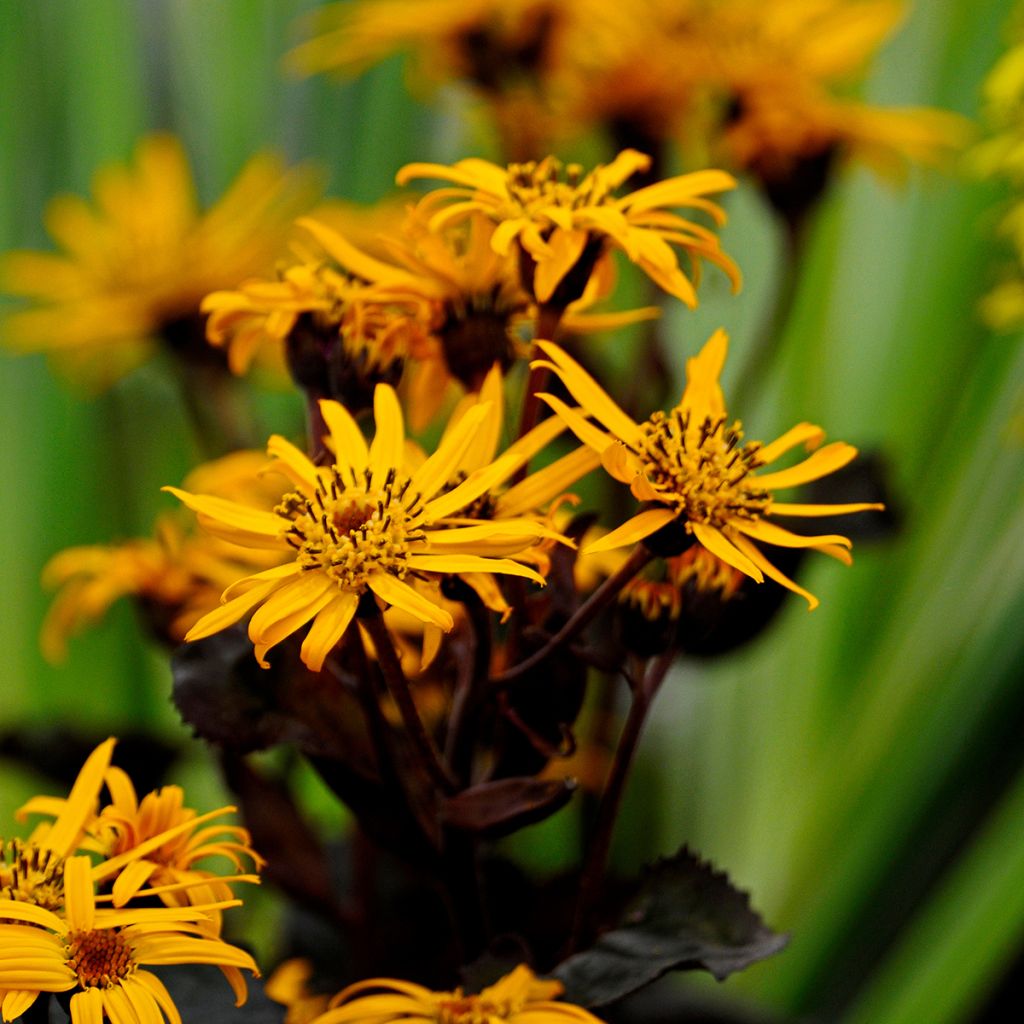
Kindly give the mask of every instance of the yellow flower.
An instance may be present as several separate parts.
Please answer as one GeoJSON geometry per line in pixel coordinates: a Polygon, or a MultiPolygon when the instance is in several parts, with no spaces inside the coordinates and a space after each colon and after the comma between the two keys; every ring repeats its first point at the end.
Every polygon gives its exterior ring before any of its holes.
{"type": "Polygon", "coordinates": [[[30,1009],[41,994],[70,992],[71,1024],[100,1024],[105,1017],[118,1024],[151,1024],[165,1017],[174,1024],[181,1018],[162,981],[143,967],[176,964],[214,964],[221,968],[235,992],[237,1006],[245,1002],[246,988],[240,969],[260,974],[250,955],[209,935],[203,910],[178,908],[111,910],[96,908],[89,858],[73,857],[66,862],[63,884],[65,903],[63,914],[16,900],[0,899],[0,1009],[4,1022],[14,1021],[30,1009]]]}
{"type": "Polygon", "coordinates": [[[367,376],[387,374],[413,352],[422,358],[429,346],[424,325],[423,300],[403,302],[382,294],[364,281],[331,265],[322,252],[293,240],[293,264],[279,269],[276,278],[252,277],[230,290],[214,292],[204,298],[201,309],[209,315],[206,334],[211,344],[227,349],[230,370],[237,374],[247,372],[256,354],[269,346],[281,350],[289,339],[298,340],[297,330],[306,332],[321,349],[338,342],[340,352],[326,357],[367,376]]]}
{"type": "MultiPolygon", "coordinates": [[[[235,810],[229,806],[201,815],[184,805],[184,794],[179,786],[166,786],[138,800],[132,783],[126,773],[109,763],[114,741],[110,739],[92,754],[68,800],[52,797],[34,797],[16,812],[20,820],[32,815],[57,818],[52,824],[41,823],[33,834],[33,846],[49,850],[55,837],[59,840],[74,807],[79,809],[74,819],[80,825],[70,846],[62,839],[63,856],[74,850],[100,853],[101,859],[91,871],[94,882],[112,882],[110,899],[117,908],[140,896],[157,896],[168,906],[206,905],[233,899],[229,881],[259,881],[254,875],[221,876],[196,864],[208,858],[223,857],[240,873],[246,860],[259,869],[264,861],[251,849],[248,831],[241,827],[209,823],[235,810]],[[112,801],[98,811],[97,798],[101,782],[105,782],[112,801]],[[83,814],[82,788],[92,797],[87,816],[83,814]]],[[[213,930],[219,930],[220,912],[214,909],[208,912],[213,930]]],[[[60,902],[43,905],[57,910],[60,902]]]]}
{"type": "Polygon", "coordinates": [[[738,289],[740,271],[723,251],[715,232],[664,209],[676,206],[692,207],[707,212],[718,225],[725,221],[723,210],[706,196],[732,188],[736,181],[723,171],[706,170],[674,177],[617,198],[614,193],[630,176],[649,167],[650,158],[634,150],[624,150],[611,162],[585,174],[579,165],[564,165],[554,157],[504,168],[474,157],[448,166],[416,162],[400,170],[397,179],[401,185],[415,178],[437,178],[453,185],[427,194],[418,204],[434,232],[479,210],[496,223],[490,246],[500,255],[508,255],[516,242],[534,265],[531,291],[539,304],[558,303],[566,290],[568,302],[580,298],[596,264],[606,261],[609,245],[619,248],[658,285],[693,308],[698,303],[693,283],[681,268],[673,245],[683,249],[694,267],[694,276],[703,258],[721,267],[738,289]]]}
{"type": "Polygon", "coordinates": [[[641,424],[628,417],[580,365],[556,345],[543,341],[537,343],[551,361],[537,361],[555,372],[586,412],[606,429],[600,429],[552,394],[539,396],[564,419],[580,440],[600,454],[604,468],[649,507],[590,546],[588,552],[607,550],[650,538],[662,530],[678,531],[677,550],[693,539],[719,559],[760,583],[766,576],[804,597],[812,609],[819,601],[775,567],[754,542],[816,549],[848,563],[850,541],[841,535],[800,536],[769,521],[771,516],[826,516],[881,508],[871,503],[824,505],[777,502],[774,492],[820,478],[848,464],[858,454],[853,447],[840,441],[818,448],[825,436],[821,428],[806,422],[797,425],[770,444],[744,442],[739,420],[729,425],[719,379],[727,351],[727,334],[719,329],[708,341],[698,356],[687,361],[687,384],[679,404],[667,413],[658,411],[641,424]],[[800,444],[814,453],[794,466],[762,474],[760,470],[800,444]]]}
{"type": "MultiPolygon", "coordinates": [[[[457,223],[432,231],[425,216],[413,211],[398,231],[379,236],[377,244],[387,258],[386,262],[358,247],[330,225],[309,217],[299,221],[335,263],[368,285],[366,294],[385,307],[414,312],[423,333],[408,349],[408,402],[412,427],[419,429],[431,421],[441,404],[453,376],[469,391],[479,390],[484,377],[496,362],[504,369],[528,351],[519,338],[520,326],[537,315],[520,282],[517,262],[512,251],[499,255],[491,244],[496,226],[482,213],[476,212],[457,223]]],[[[647,308],[613,315],[588,313],[584,310],[610,290],[612,282],[606,273],[594,273],[589,290],[566,312],[566,330],[597,330],[613,328],[655,315],[658,311],[647,308]]]]}
{"type": "Polygon", "coordinates": [[[353,984],[333,998],[332,1008],[316,1019],[316,1024],[462,1024],[564,1024],[568,1020],[590,1024],[599,1024],[598,1019],[581,1007],[555,1000],[564,991],[560,981],[538,979],[526,965],[520,965],[509,974],[477,995],[467,995],[460,989],[450,992],[434,992],[418,984],[394,979],[376,978],[353,984]]]}
{"type": "MultiPolygon", "coordinates": [[[[45,588],[58,590],[41,628],[40,643],[44,656],[54,664],[67,658],[67,640],[100,619],[114,602],[125,596],[135,598],[149,625],[165,642],[177,645],[200,617],[218,607],[222,591],[241,576],[276,564],[271,552],[247,550],[201,532],[186,530],[177,517],[163,516],[157,520],[153,537],[132,539],[118,543],[72,547],[59,552],[48,562],[41,577],[45,588]]],[[[263,452],[240,451],[197,468],[188,477],[184,486],[202,490],[209,485],[221,495],[254,504],[270,493],[267,481],[255,475],[268,463],[263,452]]]]}
{"type": "Polygon", "coordinates": [[[354,73],[400,49],[416,49],[431,78],[465,77],[485,88],[495,88],[504,74],[521,75],[543,59],[556,21],[570,13],[573,5],[557,0],[365,0],[354,3],[336,3],[325,6],[309,21],[313,37],[296,47],[288,56],[289,68],[303,75],[329,71],[354,73]]]}
{"type": "Polygon", "coordinates": [[[224,594],[226,603],[196,623],[185,639],[194,640],[217,633],[255,610],[247,628],[261,666],[269,649],[313,620],[300,650],[304,663],[319,672],[327,655],[344,636],[362,598],[371,594],[382,603],[402,608],[419,619],[450,631],[454,622],[449,614],[411,585],[414,580],[452,573],[492,572],[522,576],[543,583],[538,573],[510,559],[551,531],[526,518],[454,528],[449,520],[508,474],[503,459],[482,468],[452,490],[442,491],[454,466],[468,448],[487,409],[471,410],[425,462],[414,469],[407,466],[403,417],[394,389],[381,383],[374,394],[376,433],[369,447],[353,418],[339,402],[323,401],[319,405],[335,462],[319,467],[281,436],[271,437],[267,450],[294,486],[271,512],[166,487],[198,515],[201,526],[233,543],[291,554],[288,563],[240,580],[224,594]]]}
{"type": "Polygon", "coordinates": [[[145,358],[158,335],[172,345],[181,325],[198,316],[202,296],[269,268],[280,250],[290,221],[311,204],[312,186],[307,172],[285,172],[278,160],[265,154],[252,159],[223,198],[204,214],[199,210],[189,167],[180,143],[169,135],[153,135],[139,142],[132,166],[109,165],[98,172],[94,182],[95,208],[78,196],[53,199],[47,210],[47,227],[64,253],[18,252],[8,254],[0,267],[0,280],[7,291],[32,299],[33,307],[8,316],[3,335],[6,344],[27,351],[43,350],[76,360],[77,369],[91,371],[99,383],[106,383],[145,358]]]}
{"type": "Polygon", "coordinates": [[[845,150],[889,174],[901,174],[907,161],[936,163],[950,155],[965,142],[965,120],[947,112],[922,108],[885,109],[842,98],[834,90],[858,74],[903,17],[905,6],[900,0],[840,0],[717,0],[691,25],[698,44],[694,54],[702,79],[721,95],[726,112],[717,147],[728,164],[754,172],[767,186],[780,186],[821,160],[823,176],[834,151],[845,150]]]}
{"type": "Polygon", "coordinates": [[[14,840],[0,847],[0,899],[16,900],[52,911],[60,910],[64,903],[64,859],[78,849],[98,809],[99,796],[105,774],[109,767],[115,741],[111,737],[99,745],[87,758],[67,798],[62,800],[40,797],[29,803],[32,808],[54,818],[52,822],[39,823],[28,840],[14,840]]]}

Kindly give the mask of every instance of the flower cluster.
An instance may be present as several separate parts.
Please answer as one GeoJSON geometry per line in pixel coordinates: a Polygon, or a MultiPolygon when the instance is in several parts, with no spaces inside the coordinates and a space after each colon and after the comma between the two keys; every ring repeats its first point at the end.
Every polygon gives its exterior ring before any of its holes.
{"type": "Polygon", "coordinates": [[[241,873],[246,863],[257,868],[263,863],[249,845],[248,832],[236,826],[209,823],[234,810],[226,807],[202,816],[184,805],[181,789],[169,786],[138,800],[128,775],[110,763],[116,741],[109,739],[92,751],[66,799],[36,797],[19,810],[19,817],[44,816],[28,839],[8,841],[0,851],[0,1013],[5,1021],[14,1021],[28,1011],[42,995],[69,993],[72,1024],[109,1020],[142,1024],[166,1017],[172,1023],[180,1016],[161,979],[145,967],[201,963],[219,966],[234,992],[237,1006],[246,1002],[246,984],[242,970],[260,974],[250,954],[220,939],[221,911],[239,905],[230,883],[259,881],[257,875],[241,873]],[[196,862],[225,857],[238,873],[226,877],[196,862]],[[97,807],[104,784],[110,795],[110,803],[97,807]]]}

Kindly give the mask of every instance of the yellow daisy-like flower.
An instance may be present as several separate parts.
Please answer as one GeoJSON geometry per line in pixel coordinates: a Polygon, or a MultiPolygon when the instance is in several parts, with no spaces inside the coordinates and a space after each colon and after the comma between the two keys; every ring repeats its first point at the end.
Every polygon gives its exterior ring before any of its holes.
{"type": "Polygon", "coordinates": [[[564,989],[560,981],[537,978],[527,965],[520,965],[509,974],[476,995],[467,995],[460,989],[450,992],[434,992],[418,984],[394,979],[377,978],[356,983],[343,990],[332,1001],[332,1008],[316,1019],[315,1024],[457,1024],[563,1024],[569,1020],[591,1024],[600,1024],[599,1020],[586,1010],[573,1004],[556,1001],[564,989]]]}
{"type": "Polygon", "coordinates": [[[899,0],[826,0],[809,4],[804,0],[716,0],[692,26],[699,45],[693,56],[707,85],[723,92],[727,113],[717,146],[728,165],[752,171],[768,186],[780,185],[816,160],[829,161],[834,150],[846,150],[892,176],[900,174],[908,161],[936,163],[950,155],[965,142],[965,120],[948,112],[923,108],[885,109],[841,97],[835,89],[857,75],[904,16],[906,5],[899,0]]]}
{"type": "Polygon", "coordinates": [[[225,604],[199,621],[185,639],[194,640],[219,632],[255,610],[247,628],[262,666],[268,649],[313,621],[300,649],[304,663],[316,672],[345,633],[363,596],[370,594],[446,631],[453,627],[452,616],[410,584],[418,578],[436,578],[449,573],[492,572],[522,576],[543,584],[540,574],[510,559],[551,531],[526,518],[453,527],[449,520],[508,474],[506,463],[499,459],[450,490],[442,490],[488,411],[483,406],[469,412],[423,464],[408,468],[402,412],[393,388],[380,384],[374,394],[376,433],[369,447],[354,419],[340,403],[322,400],[319,407],[330,436],[325,439],[335,455],[332,465],[318,466],[281,436],[271,437],[267,450],[294,486],[270,512],[215,498],[166,487],[198,515],[201,526],[234,543],[291,554],[289,562],[239,581],[225,593],[225,604]]]}
{"type": "Polygon", "coordinates": [[[559,0],[365,0],[354,3],[335,3],[323,7],[310,22],[313,37],[296,47],[288,56],[289,68],[303,75],[329,71],[354,73],[402,48],[418,51],[432,78],[464,77],[493,88],[504,73],[523,73],[542,59],[557,16],[569,14],[572,5],[559,0]]]}
{"type": "Polygon", "coordinates": [[[738,289],[740,274],[734,262],[721,250],[719,239],[712,230],[668,211],[666,207],[691,207],[707,213],[719,226],[726,219],[720,206],[706,196],[734,188],[734,178],[720,170],[705,170],[668,179],[619,197],[614,194],[632,175],[649,167],[650,158],[634,150],[624,150],[612,162],[585,173],[580,165],[564,165],[552,156],[540,161],[501,167],[481,159],[464,159],[450,166],[425,163],[408,164],[396,177],[400,185],[416,178],[437,178],[453,185],[427,194],[418,205],[435,232],[480,210],[497,224],[490,245],[499,255],[507,255],[516,242],[533,264],[531,290],[538,303],[558,302],[561,291],[569,290],[568,301],[580,298],[596,264],[607,259],[609,245],[620,249],[658,285],[691,307],[698,305],[694,284],[680,266],[675,246],[686,254],[697,273],[701,260],[708,260],[723,269],[738,289]]]}
{"type": "Polygon", "coordinates": [[[413,352],[422,358],[428,346],[422,300],[405,303],[380,293],[364,280],[336,269],[321,253],[294,241],[292,247],[295,263],[280,270],[275,278],[250,278],[231,290],[217,291],[205,297],[200,308],[209,315],[206,330],[209,343],[227,349],[229,366],[236,375],[247,371],[257,353],[269,346],[281,349],[300,325],[324,348],[337,340],[346,361],[366,374],[384,374],[413,352]]]}
{"type": "MultiPolygon", "coordinates": [[[[299,221],[334,262],[367,285],[367,295],[386,308],[414,312],[422,334],[408,350],[407,404],[412,425],[418,430],[432,420],[443,401],[453,377],[470,391],[476,391],[495,362],[504,369],[528,353],[519,336],[521,326],[537,313],[522,285],[514,252],[496,253],[491,242],[497,227],[480,211],[435,231],[430,228],[426,215],[413,211],[398,231],[378,236],[377,244],[386,261],[358,246],[331,225],[307,216],[299,221]]],[[[604,267],[592,276],[589,289],[565,313],[566,330],[609,330],[658,314],[651,307],[614,314],[587,313],[591,303],[607,294],[613,284],[604,267]]]]}
{"type": "Polygon", "coordinates": [[[3,330],[4,343],[25,351],[44,351],[76,359],[78,369],[90,369],[102,384],[144,359],[157,335],[174,345],[175,327],[197,316],[202,296],[269,268],[280,251],[291,220],[310,206],[314,191],[307,171],[286,172],[278,160],[265,154],[252,159],[223,198],[205,213],[199,210],[189,165],[180,143],[170,135],[153,135],[139,142],[132,166],[109,165],[98,172],[94,184],[95,206],[77,196],[53,199],[47,210],[47,227],[64,253],[16,252],[7,255],[0,266],[0,282],[7,291],[31,299],[34,307],[8,315],[3,330]]]}
{"type": "Polygon", "coordinates": [[[110,737],[98,746],[87,758],[66,799],[57,800],[41,797],[35,799],[46,803],[46,813],[56,819],[51,822],[41,823],[27,840],[13,840],[0,846],[0,899],[15,900],[51,911],[59,910],[64,905],[64,858],[77,851],[86,834],[86,829],[97,813],[100,793],[116,741],[110,737]]]}
{"type": "Polygon", "coordinates": [[[839,469],[856,457],[857,449],[839,441],[819,448],[825,433],[816,425],[802,422],[771,443],[744,442],[739,420],[729,425],[719,378],[727,353],[727,334],[719,329],[698,355],[687,361],[687,384],[679,404],[667,413],[658,411],[643,423],[635,423],[577,362],[552,342],[537,342],[550,361],[538,361],[556,373],[579,403],[604,429],[598,427],[553,395],[540,396],[601,459],[610,476],[629,485],[634,497],[650,506],[590,546],[589,552],[607,550],[647,539],[671,525],[682,529],[681,539],[692,538],[719,559],[760,583],[767,577],[804,597],[812,610],[819,601],[774,566],[754,542],[816,549],[848,563],[849,539],[839,535],[800,536],[769,521],[771,516],[827,516],[881,508],[877,503],[796,504],[777,501],[773,492],[815,480],[839,469]],[[759,471],[800,444],[813,453],[797,465],[771,472],[759,471]]]}
{"type": "Polygon", "coordinates": [[[250,954],[208,935],[203,910],[178,908],[110,910],[96,908],[89,858],[71,857],[64,868],[64,910],[62,914],[16,900],[0,899],[0,1011],[6,1023],[25,1015],[41,994],[70,992],[71,1024],[101,1024],[105,1017],[116,1024],[153,1024],[165,1017],[173,1024],[181,1022],[179,1013],[161,980],[143,967],[176,964],[210,964],[220,966],[235,991],[237,1006],[245,1003],[246,987],[240,969],[260,974],[250,954]]]}

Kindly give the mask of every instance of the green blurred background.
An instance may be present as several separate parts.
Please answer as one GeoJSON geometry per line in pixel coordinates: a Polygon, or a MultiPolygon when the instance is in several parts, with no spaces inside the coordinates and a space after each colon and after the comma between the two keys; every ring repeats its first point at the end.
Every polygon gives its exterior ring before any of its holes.
{"type": "MultiPolygon", "coordinates": [[[[688,843],[729,871],[773,926],[792,933],[790,949],[715,990],[779,1016],[880,1024],[914,1024],[1011,1019],[1024,1002],[1024,984],[1013,972],[1024,948],[1024,542],[1024,351],[1017,336],[993,336],[976,319],[976,303],[994,278],[1000,189],[970,180],[915,173],[906,188],[890,189],[861,170],[849,170],[837,182],[818,215],[776,366],[741,414],[750,436],[767,437],[804,418],[882,458],[902,521],[897,536],[858,544],[854,569],[816,564],[808,584],[823,602],[812,616],[795,600],[769,635],[730,659],[685,665],[661,694],[615,853],[627,865],[688,843]]],[[[323,165],[334,196],[369,202],[389,192],[395,170],[408,160],[453,160],[491,147],[454,93],[411,99],[398,59],[349,82],[288,80],[279,68],[299,14],[314,5],[296,0],[0,0],[0,248],[48,248],[41,212],[57,191],[84,193],[98,164],[127,157],[142,132],[169,128],[185,140],[206,202],[219,196],[250,154],[267,147],[323,165]]],[[[101,732],[142,726],[187,742],[168,700],[167,659],[145,645],[128,606],[117,606],[102,627],[73,642],[68,663],[56,669],[42,661],[36,639],[47,601],[37,582],[42,564],[61,547],[143,534],[169,501],[158,486],[179,481],[200,456],[184,411],[160,364],[149,364],[97,399],[52,376],[42,357],[4,357],[0,390],[5,479],[0,508],[5,608],[0,620],[4,675],[0,731],[69,720],[101,732]]],[[[981,81],[1001,50],[1009,0],[920,2],[873,67],[864,92],[873,102],[938,105],[975,117],[981,81]]],[[[772,218],[749,186],[730,198],[724,243],[747,277],[739,299],[709,274],[698,312],[672,315],[669,331],[676,368],[716,326],[725,325],[735,339],[725,392],[779,287],[783,242],[772,218]]],[[[301,421],[297,396],[268,394],[260,405],[268,429],[295,433],[301,421]]],[[[40,782],[5,763],[0,806],[3,821],[40,782]]],[[[533,839],[532,860],[552,864],[567,827],[556,820],[533,839]]]]}

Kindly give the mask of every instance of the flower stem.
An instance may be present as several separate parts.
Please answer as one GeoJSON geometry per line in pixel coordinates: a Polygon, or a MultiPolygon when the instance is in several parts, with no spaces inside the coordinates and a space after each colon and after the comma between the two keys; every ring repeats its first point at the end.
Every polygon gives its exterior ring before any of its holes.
{"type": "Polygon", "coordinates": [[[450,723],[445,750],[445,758],[452,773],[464,783],[468,783],[471,775],[475,731],[490,665],[492,644],[491,619],[487,609],[476,594],[467,586],[468,593],[459,595],[467,611],[472,626],[473,650],[464,671],[460,672],[453,698],[449,719],[450,723]]]}
{"type": "Polygon", "coordinates": [[[587,854],[582,872],[569,952],[576,950],[587,935],[588,916],[599,900],[607,866],[615,825],[621,806],[626,784],[649,710],[675,656],[674,646],[670,645],[668,649],[651,662],[643,676],[631,686],[631,705],[614,756],[613,761],[600,803],[593,835],[587,846],[587,854]]]}
{"type": "Polygon", "coordinates": [[[444,793],[457,792],[458,784],[443,765],[438,749],[425,727],[417,709],[392,641],[379,610],[375,607],[361,616],[360,620],[372,639],[382,673],[389,690],[398,708],[404,726],[419,762],[434,785],[444,793]]]}
{"type": "Polygon", "coordinates": [[[560,648],[575,638],[614,598],[626,583],[630,580],[654,557],[643,544],[638,544],[632,553],[619,569],[605,580],[576,611],[566,624],[535,653],[490,680],[494,687],[503,687],[519,678],[544,661],[560,648]]]}

